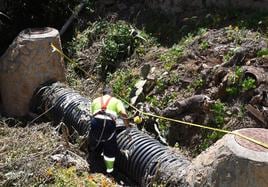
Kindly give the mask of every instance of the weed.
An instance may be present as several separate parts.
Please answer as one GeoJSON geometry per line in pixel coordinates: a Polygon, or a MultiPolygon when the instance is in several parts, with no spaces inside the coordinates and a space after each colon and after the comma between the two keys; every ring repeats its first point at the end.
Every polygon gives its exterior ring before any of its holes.
{"type": "Polygon", "coordinates": [[[256,88],[256,80],[250,77],[242,78],[244,77],[244,73],[242,69],[243,68],[237,67],[235,71],[232,75],[228,77],[228,84],[229,84],[227,88],[226,87],[226,92],[230,95],[234,96],[238,95],[241,91],[247,91],[256,88]]]}
{"type": "Polygon", "coordinates": [[[189,86],[194,89],[198,89],[202,87],[203,85],[204,87],[205,81],[205,80],[200,77],[196,79],[189,85],[189,86]]]}
{"type": "Polygon", "coordinates": [[[161,78],[162,79],[158,79],[156,83],[156,91],[159,92],[163,92],[167,87],[167,85],[165,79],[161,78]]]}
{"type": "Polygon", "coordinates": [[[107,72],[113,72],[118,66],[121,61],[132,54],[137,46],[141,43],[142,38],[132,26],[122,21],[119,21],[111,25],[108,28],[107,35],[105,39],[102,47],[101,52],[97,60],[100,64],[101,64],[102,68],[101,74],[105,76],[107,72]]]}
{"type": "Polygon", "coordinates": [[[212,106],[211,110],[212,110],[214,117],[214,121],[217,126],[220,126],[224,124],[225,108],[225,107],[224,103],[223,103],[219,101],[215,102],[212,106]]]}
{"type": "Polygon", "coordinates": [[[202,151],[206,149],[212,144],[219,139],[223,137],[222,136],[225,134],[220,132],[214,131],[211,133],[206,134],[206,135],[202,142],[199,146],[199,149],[202,151]]]}
{"type": "Polygon", "coordinates": [[[180,76],[176,73],[178,72],[175,73],[174,72],[170,73],[170,74],[168,82],[170,85],[175,85],[180,82],[180,76]]]}
{"type": "Polygon", "coordinates": [[[228,95],[235,96],[239,94],[239,89],[237,87],[231,86],[232,87],[227,87],[226,90],[226,92],[228,95]]]}
{"type": "Polygon", "coordinates": [[[103,21],[98,21],[94,22],[91,24],[82,32],[77,31],[76,34],[76,35],[68,45],[68,52],[72,55],[74,55],[84,50],[91,45],[94,40],[98,39],[101,35],[106,33],[109,26],[109,23],[106,21],[101,20],[103,21]]]}
{"type": "Polygon", "coordinates": [[[152,96],[148,97],[147,95],[146,100],[146,101],[151,105],[155,107],[157,107],[161,106],[161,104],[159,100],[156,96],[152,96]]]}
{"type": "Polygon", "coordinates": [[[167,107],[170,103],[172,101],[176,98],[176,93],[169,93],[165,94],[161,101],[161,105],[163,108],[167,107]]]}
{"type": "Polygon", "coordinates": [[[48,175],[54,179],[53,183],[55,184],[52,184],[59,187],[70,186],[74,186],[72,187],[79,186],[91,187],[104,186],[116,186],[112,182],[107,180],[107,179],[100,175],[90,175],[86,172],[78,172],[75,167],[64,168],[58,167],[56,165],[56,167],[48,169],[48,175]]]}
{"type": "Polygon", "coordinates": [[[109,74],[107,78],[107,82],[110,82],[112,88],[114,93],[127,100],[129,96],[131,91],[134,87],[138,79],[138,75],[136,75],[132,74],[131,70],[128,70],[122,69],[117,71],[113,74],[109,74]]]}
{"type": "Polygon", "coordinates": [[[201,50],[205,50],[209,48],[210,46],[208,42],[206,41],[202,41],[202,42],[199,47],[201,50]]]}
{"type": "Polygon", "coordinates": [[[163,63],[164,61],[164,69],[168,71],[176,64],[178,60],[183,54],[183,48],[177,45],[174,45],[172,48],[163,54],[161,54],[159,58],[163,63]]]}
{"type": "Polygon", "coordinates": [[[264,48],[266,49],[263,49],[257,52],[257,56],[259,57],[263,57],[268,56],[268,48],[264,48]]]}
{"type": "MultiPolygon", "coordinates": [[[[213,123],[214,121],[214,127],[218,128],[222,128],[224,124],[225,108],[226,107],[225,104],[219,101],[216,101],[212,106],[211,110],[214,116],[213,123]]],[[[225,134],[220,132],[215,131],[211,132],[212,131],[203,130],[202,133],[203,139],[201,143],[198,147],[199,151],[202,151],[206,149],[213,143],[219,139],[225,134]]]]}
{"type": "Polygon", "coordinates": [[[247,77],[247,78],[243,80],[242,85],[242,90],[244,91],[248,91],[248,90],[256,88],[256,80],[250,77],[247,77]]]}
{"type": "Polygon", "coordinates": [[[229,50],[225,55],[224,53],[223,60],[224,62],[228,62],[233,56],[234,55],[234,51],[233,50],[229,50]]]}

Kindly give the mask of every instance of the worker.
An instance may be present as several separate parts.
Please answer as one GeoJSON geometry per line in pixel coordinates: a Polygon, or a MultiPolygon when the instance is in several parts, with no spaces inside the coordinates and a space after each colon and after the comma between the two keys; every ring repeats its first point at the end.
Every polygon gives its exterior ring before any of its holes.
{"type": "Polygon", "coordinates": [[[103,96],[94,99],[91,105],[91,112],[93,116],[91,123],[91,149],[98,149],[104,158],[104,162],[106,167],[106,173],[112,173],[116,154],[117,152],[116,129],[116,119],[119,115],[122,118],[126,127],[130,127],[127,117],[126,111],[122,101],[112,96],[112,88],[106,87],[103,91],[103,96]]]}

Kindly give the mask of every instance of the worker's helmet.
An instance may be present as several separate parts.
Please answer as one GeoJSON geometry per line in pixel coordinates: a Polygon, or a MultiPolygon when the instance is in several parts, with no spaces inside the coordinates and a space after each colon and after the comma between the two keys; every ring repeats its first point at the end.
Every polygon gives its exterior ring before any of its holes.
{"type": "Polygon", "coordinates": [[[103,88],[103,93],[102,91],[103,95],[109,94],[107,95],[110,95],[112,94],[112,89],[109,87],[107,86],[103,88]]]}

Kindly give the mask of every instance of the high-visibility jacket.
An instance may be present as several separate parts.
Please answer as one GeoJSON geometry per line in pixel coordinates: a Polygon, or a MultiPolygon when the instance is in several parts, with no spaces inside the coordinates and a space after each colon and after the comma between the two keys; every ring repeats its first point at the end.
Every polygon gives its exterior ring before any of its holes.
{"type": "Polygon", "coordinates": [[[109,95],[104,95],[93,100],[92,104],[91,105],[91,113],[96,116],[94,117],[100,118],[107,119],[111,116],[113,116],[114,119],[117,118],[120,113],[126,114],[126,111],[124,106],[121,100],[118,99],[109,95]],[[101,114],[102,109],[103,111],[103,106],[104,107],[105,113],[109,114],[109,115],[105,117],[105,115],[101,114]],[[105,104],[107,106],[104,106],[105,104]]]}

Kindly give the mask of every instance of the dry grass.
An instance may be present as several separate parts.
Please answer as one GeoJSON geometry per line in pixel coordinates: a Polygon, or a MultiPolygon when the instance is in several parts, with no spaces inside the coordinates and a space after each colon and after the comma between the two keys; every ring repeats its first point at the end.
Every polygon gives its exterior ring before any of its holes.
{"type": "Polygon", "coordinates": [[[49,123],[36,124],[30,127],[10,127],[1,120],[0,127],[0,186],[38,186],[42,185],[47,186],[113,186],[116,184],[110,179],[101,174],[91,174],[87,171],[81,171],[73,166],[71,167],[63,166],[62,164],[52,160],[50,156],[57,154],[64,154],[67,150],[83,157],[85,157],[85,155],[79,151],[75,145],[69,144],[68,149],[65,145],[67,144],[63,140],[49,123]]]}

